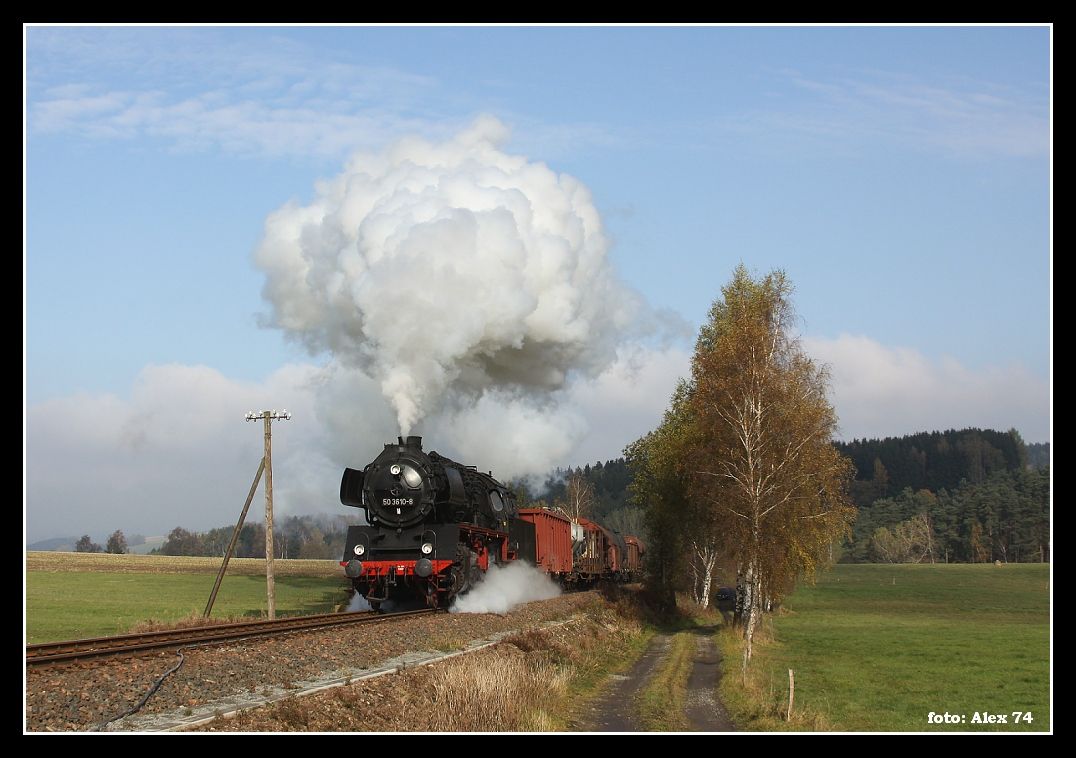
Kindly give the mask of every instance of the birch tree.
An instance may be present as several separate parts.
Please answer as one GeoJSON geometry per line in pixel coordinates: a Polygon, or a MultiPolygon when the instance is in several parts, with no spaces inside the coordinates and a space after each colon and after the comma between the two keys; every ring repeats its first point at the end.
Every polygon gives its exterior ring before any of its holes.
{"type": "Polygon", "coordinates": [[[572,520],[578,521],[580,517],[590,517],[593,511],[595,500],[593,484],[584,477],[582,473],[576,472],[569,476],[566,483],[566,491],[563,509],[572,520]]]}
{"type": "Polygon", "coordinates": [[[826,397],[828,374],[805,355],[792,333],[794,314],[790,300],[791,286],[783,272],[777,271],[756,282],[741,265],[710,311],[708,323],[701,329],[692,363],[690,413],[698,427],[691,492],[693,499],[707,504],[719,532],[741,571],[744,595],[744,673],[752,654],[752,640],[764,600],[778,600],[800,575],[811,575],[827,558],[832,541],[847,533],[855,512],[846,494],[852,466],[831,444],[838,420],[826,397]]]}

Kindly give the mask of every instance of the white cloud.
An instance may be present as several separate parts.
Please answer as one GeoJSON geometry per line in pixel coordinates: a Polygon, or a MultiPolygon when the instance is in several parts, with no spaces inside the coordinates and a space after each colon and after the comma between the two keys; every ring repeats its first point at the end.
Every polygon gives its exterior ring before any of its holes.
{"type": "Polygon", "coordinates": [[[836,338],[804,338],[804,348],[811,357],[830,366],[832,374],[832,398],[839,417],[842,439],[895,436],[927,430],[974,427],[1004,430],[1015,427],[1029,443],[1049,440],[1049,391],[1046,383],[1019,365],[972,370],[951,358],[931,360],[915,349],[885,346],[868,337],[843,334],[836,338]]]}
{"type": "MultiPolygon", "coordinates": [[[[237,382],[208,367],[174,365],[148,366],[138,375],[129,397],[82,394],[43,402],[27,409],[26,510],[28,541],[88,533],[99,539],[119,528],[129,533],[162,534],[176,526],[199,530],[235,523],[262,453],[262,422],[244,422],[245,412],[287,408],[294,418],[273,426],[274,497],[276,514],[327,513],[358,515],[338,503],[338,488],[343,466],[362,467],[397,436],[395,414],[381,394],[378,382],[351,368],[287,365],[259,383],[237,382]]],[[[554,467],[616,457],[624,446],[658,424],[677,379],[688,370],[688,355],[680,350],[625,350],[615,363],[592,381],[578,383],[553,406],[542,407],[509,395],[489,393],[465,411],[448,409],[414,431],[424,436],[424,447],[492,472],[501,479],[530,474],[543,475],[554,467]]],[[[261,489],[248,518],[261,520],[261,489]]]]}
{"type": "Polygon", "coordinates": [[[332,510],[338,478],[321,480],[331,469],[325,456],[308,454],[319,433],[310,388],[318,370],[309,366],[285,366],[260,384],[236,382],[205,366],[149,366],[140,373],[129,398],[84,394],[47,401],[28,408],[26,424],[27,535],[30,540],[87,533],[98,537],[118,529],[156,535],[177,525],[198,530],[235,522],[262,454],[263,437],[260,423],[244,422],[245,412],[288,408],[294,420],[274,423],[274,498],[282,514],[332,510]]]}

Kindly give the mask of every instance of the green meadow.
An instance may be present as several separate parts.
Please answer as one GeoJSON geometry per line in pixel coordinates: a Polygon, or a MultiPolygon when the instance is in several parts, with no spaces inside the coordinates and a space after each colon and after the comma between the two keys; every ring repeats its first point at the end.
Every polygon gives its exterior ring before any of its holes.
{"type": "MultiPolygon", "coordinates": [[[[216,575],[193,562],[187,567],[176,559],[161,557],[155,563],[151,557],[139,572],[124,564],[121,571],[108,571],[109,565],[99,565],[90,570],[61,571],[28,569],[26,575],[26,627],[27,643],[102,636],[125,633],[135,624],[152,619],[164,622],[176,621],[203,612],[216,575]],[[188,567],[192,573],[174,573],[188,567]]],[[[290,575],[288,561],[276,561],[275,596],[278,616],[330,612],[349,599],[342,573],[338,576],[290,575]]],[[[213,617],[261,617],[267,612],[265,576],[248,573],[247,567],[243,566],[224,578],[213,609],[213,617]]]]}
{"type": "Polygon", "coordinates": [[[795,670],[795,705],[823,715],[836,731],[1046,731],[1050,729],[1050,647],[1049,566],[1044,564],[876,565],[839,565],[818,579],[816,586],[801,586],[772,618],[773,644],[762,647],[752,663],[772,698],[787,698],[787,669],[795,670]],[[929,714],[948,715],[957,723],[931,723],[929,714]],[[990,723],[990,716],[1004,715],[1008,723],[990,723]]]}

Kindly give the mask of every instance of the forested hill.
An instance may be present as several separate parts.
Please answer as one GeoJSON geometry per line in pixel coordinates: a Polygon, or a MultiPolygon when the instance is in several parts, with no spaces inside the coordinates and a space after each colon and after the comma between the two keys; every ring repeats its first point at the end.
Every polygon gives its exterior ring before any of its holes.
{"type": "Polygon", "coordinates": [[[1028,451],[1028,464],[1035,469],[1040,469],[1049,466],[1050,462],[1050,442],[1045,443],[1031,443],[1027,445],[1028,451]]]}
{"type": "MultiPolygon", "coordinates": [[[[898,495],[906,489],[955,492],[962,483],[981,484],[999,472],[1016,472],[1029,467],[1040,469],[1049,464],[1049,443],[1026,445],[1017,431],[1000,432],[995,430],[971,429],[923,432],[907,436],[834,443],[841,453],[851,458],[857,469],[857,475],[852,487],[852,496],[858,506],[869,508],[876,500],[898,495]]],[[[623,458],[554,471],[540,492],[525,494],[524,498],[557,502],[565,499],[565,484],[572,475],[581,476],[593,486],[595,518],[613,521],[615,528],[638,534],[642,532],[642,511],[632,502],[628,489],[632,475],[623,458]]]]}
{"type": "Polygon", "coordinates": [[[924,432],[908,436],[835,443],[838,450],[852,460],[858,472],[851,492],[858,506],[868,506],[875,500],[899,493],[905,489],[939,491],[943,489],[954,490],[963,482],[980,483],[998,471],[1020,471],[1029,465],[1028,449],[1016,430],[1005,432],[971,428],[939,432],[924,432]]]}
{"type": "MultiPolygon", "coordinates": [[[[851,539],[844,546],[842,561],[1024,561],[1049,559],[1049,444],[1025,445],[1017,431],[968,429],[918,433],[902,437],[834,443],[840,452],[853,460],[858,473],[851,492],[860,510],[851,539]]],[[[621,532],[647,537],[642,509],[632,501],[629,486],[633,474],[623,458],[553,472],[541,490],[533,493],[518,485],[524,502],[562,503],[569,499],[565,485],[575,476],[588,482],[593,497],[590,514],[621,532]]]]}

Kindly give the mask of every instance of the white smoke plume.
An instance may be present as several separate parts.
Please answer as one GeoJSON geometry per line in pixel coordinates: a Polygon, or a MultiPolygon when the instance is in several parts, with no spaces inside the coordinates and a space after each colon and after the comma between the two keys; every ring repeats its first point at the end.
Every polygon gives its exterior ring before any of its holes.
{"type": "MultiPolygon", "coordinates": [[[[390,406],[400,434],[433,429],[455,430],[450,445],[467,457],[491,449],[507,460],[522,446],[544,445],[532,469],[563,457],[587,431],[579,412],[563,405],[575,380],[596,377],[616,360],[618,346],[656,327],[667,330],[675,319],[650,312],[643,300],[618,280],[607,259],[608,243],[589,191],[580,181],[499,149],[509,132],[498,120],[486,116],[443,144],[408,138],[379,153],[354,155],[341,175],[318,184],[309,205],[289,204],[270,215],[254,261],[268,276],[263,292],[271,307],[270,322],[318,353],[331,351],[338,376],[361,374],[370,378],[390,406]]],[[[337,409],[343,414],[382,417],[378,408],[337,409]]],[[[531,473],[516,466],[497,470],[503,476],[531,473]]],[[[355,392],[354,406],[365,392],[355,392]]]]}
{"type": "Polygon", "coordinates": [[[522,561],[518,561],[505,566],[491,565],[480,583],[464,595],[457,597],[449,610],[453,613],[492,613],[503,614],[523,603],[553,598],[561,594],[559,586],[540,570],[522,561]]]}

